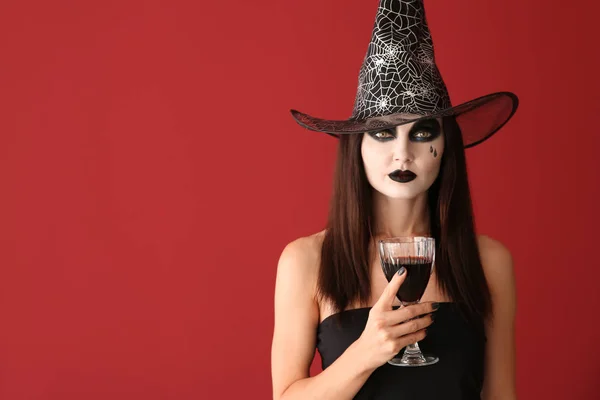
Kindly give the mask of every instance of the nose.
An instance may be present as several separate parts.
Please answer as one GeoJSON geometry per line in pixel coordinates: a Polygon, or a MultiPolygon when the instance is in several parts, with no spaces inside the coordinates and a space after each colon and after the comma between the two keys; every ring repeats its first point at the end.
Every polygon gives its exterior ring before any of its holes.
{"type": "Polygon", "coordinates": [[[408,128],[406,125],[396,127],[396,139],[394,140],[393,155],[393,159],[395,163],[405,164],[413,161],[414,157],[412,151],[412,147],[409,140],[407,132],[408,128]]]}

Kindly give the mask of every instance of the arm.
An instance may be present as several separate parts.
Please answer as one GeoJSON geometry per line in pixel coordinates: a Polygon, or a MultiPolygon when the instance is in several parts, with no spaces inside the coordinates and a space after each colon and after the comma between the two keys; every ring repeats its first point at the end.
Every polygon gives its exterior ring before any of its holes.
{"type": "Polygon", "coordinates": [[[363,361],[356,350],[356,342],[352,345],[327,369],[314,377],[309,377],[309,370],[315,351],[317,326],[319,322],[319,308],[315,298],[318,267],[318,249],[321,248],[314,243],[318,240],[313,237],[300,239],[289,244],[282,253],[278,265],[275,292],[275,322],[271,353],[273,396],[274,400],[313,399],[351,399],[356,395],[372,371],[362,367],[363,361]]]}
{"type": "Polygon", "coordinates": [[[492,297],[493,307],[493,312],[490,318],[486,323],[486,333],[487,337],[486,352],[484,385],[482,393],[482,400],[516,400],[515,369],[515,329],[516,295],[515,282],[512,257],[509,251],[499,242],[484,236],[480,236],[479,240],[481,259],[492,297]]]}

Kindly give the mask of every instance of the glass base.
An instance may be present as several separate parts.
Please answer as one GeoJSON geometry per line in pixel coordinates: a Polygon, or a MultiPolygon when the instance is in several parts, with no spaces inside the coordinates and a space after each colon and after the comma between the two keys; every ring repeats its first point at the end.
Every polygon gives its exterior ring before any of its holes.
{"type": "Polygon", "coordinates": [[[440,358],[433,356],[421,355],[417,357],[400,357],[394,358],[388,361],[389,364],[396,366],[415,367],[432,365],[438,362],[440,358]]]}

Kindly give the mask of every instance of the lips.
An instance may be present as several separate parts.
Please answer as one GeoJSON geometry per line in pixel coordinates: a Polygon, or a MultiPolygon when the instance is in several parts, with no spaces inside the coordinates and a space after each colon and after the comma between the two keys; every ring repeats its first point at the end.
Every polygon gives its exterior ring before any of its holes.
{"type": "Polygon", "coordinates": [[[392,180],[400,183],[404,183],[409,182],[415,179],[416,178],[416,174],[409,170],[404,171],[398,170],[394,171],[388,175],[392,180]]]}

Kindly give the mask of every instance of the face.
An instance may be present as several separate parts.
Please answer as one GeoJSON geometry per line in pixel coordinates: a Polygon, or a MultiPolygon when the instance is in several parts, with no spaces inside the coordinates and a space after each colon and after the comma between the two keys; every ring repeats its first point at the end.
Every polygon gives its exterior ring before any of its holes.
{"type": "Polygon", "coordinates": [[[361,153],[367,178],[372,187],[377,191],[387,197],[397,199],[413,199],[426,192],[438,176],[442,157],[444,150],[444,137],[441,118],[435,119],[431,118],[376,132],[364,133],[361,146],[361,153]]]}

